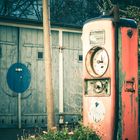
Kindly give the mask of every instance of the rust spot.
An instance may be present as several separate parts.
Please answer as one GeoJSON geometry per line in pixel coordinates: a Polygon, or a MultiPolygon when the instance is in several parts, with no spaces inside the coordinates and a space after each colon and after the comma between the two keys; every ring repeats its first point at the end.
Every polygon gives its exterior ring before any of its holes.
{"type": "Polygon", "coordinates": [[[139,98],[140,97],[137,97],[136,96],[135,100],[138,104],[139,98]]]}
{"type": "Polygon", "coordinates": [[[129,37],[130,39],[133,35],[133,31],[129,29],[127,32],[127,34],[129,37]]]}
{"type": "Polygon", "coordinates": [[[122,107],[122,115],[123,117],[125,110],[125,106],[126,108],[125,103],[122,107]]]}
{"type": "Polygon", "coordinates": [[[133,111],[133,94],[130,94],[130,100],[131,110],[131,114],[133,111]]]}
{"type": "Polygon", "coordinates": [[[137,115],[136,117],[137,113],[135,108],[134,110],[134,117],[135,121],[136,119],[137,115]]]}

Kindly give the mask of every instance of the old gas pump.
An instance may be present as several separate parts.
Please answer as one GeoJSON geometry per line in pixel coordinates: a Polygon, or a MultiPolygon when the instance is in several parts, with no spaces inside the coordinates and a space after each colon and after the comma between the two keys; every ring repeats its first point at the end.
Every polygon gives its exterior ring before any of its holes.
{"type": "MultiPolygon", "coordinates": [[[[138,35],[137,26],[135,22],[134,21],[126,20],[124,20],[128,23],[123,27],[120,27],[119,34],[119,57],[120,59],[119,64],[120,68],[119,73],[120,81],[119,79],[120,90],[119,88],[120,94],[120,110],[119,108],[121,115],[122,135],[122,139],[125,140],[137,140],[138,138],[138,35]]],[[[124,22],[123,19],[122,22],[124,22]]]]}
{"type": "Polygon", "coordinates": [[[94,19],[90,20],[84,25],[83,30],[82,38],[83,44],[83,103],[83,122],[85,126],[88,126],[92,129],[105,140],[112,140],[116,139],[129,140],[137,140],[138,138],[138,98],[137,100],[138,94],[138,39],[137,26],[135,21],[127,19],[120,19],[118,26],[117,32],[116,31],[114,22],[112,17],[101,17],[94,19]],[[117,44],[115,39],[119,39],[118,40],[117,44]],[[116,32],[118,37],[116,38],[116,32]],[[118,45],[116,50],[116,44],[118,45]],[[114,134],[117,133],[117,135],[114,134]]]}

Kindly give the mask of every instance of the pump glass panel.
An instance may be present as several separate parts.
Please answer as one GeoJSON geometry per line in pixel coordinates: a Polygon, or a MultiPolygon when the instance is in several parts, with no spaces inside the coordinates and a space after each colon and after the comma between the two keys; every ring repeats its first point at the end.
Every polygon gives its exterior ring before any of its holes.
{"type": "Polygon", "coordinates": [[[90,40],[90,44],[104,44],[105,42],[105,31],[103,30],[98,30],[94,31],[91,31],[90,34],[89,38],[90,40]]]}

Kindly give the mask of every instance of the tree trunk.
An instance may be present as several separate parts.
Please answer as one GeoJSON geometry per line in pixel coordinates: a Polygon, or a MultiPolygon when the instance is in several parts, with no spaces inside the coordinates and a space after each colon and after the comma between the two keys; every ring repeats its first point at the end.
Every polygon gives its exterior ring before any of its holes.
{"type": "Polygon", "coordinates": [[[54,102],[53,95],[52,78],[52,67],[51,56],[50,39],[50,26],[49,15],[48,0],[42,0],[43,2],[43,23],[44,39],[44,53],[45,69],[45,77],[46,87],[45,85],[46,89],[46,100],[47,114],[47,118],[48,130],[52,128],[54,125],[54,102]]]}

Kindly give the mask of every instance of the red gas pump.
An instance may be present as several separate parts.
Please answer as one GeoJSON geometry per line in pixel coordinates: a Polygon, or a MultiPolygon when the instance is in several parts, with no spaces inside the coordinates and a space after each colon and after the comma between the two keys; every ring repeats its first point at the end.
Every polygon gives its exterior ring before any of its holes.
{"type": "Polygon", "coordinates": [[[83,42],[83,59],[84,57],[83,66],[83,122],[85,126],[88,126],[101,136],[103,140],[114,140],[114,131],[117,131],[118,135],[118,139],[129,140],[138,140],[138,39],[137,26],[135,21],[126,19],[120,19],[120,22],[118,24],[118,30],[117,34],[118,40],[118,48],[117,53],[118,57],[117,66],[116,65],[116,61],[115,28],[112,18],[108,17],[103,17],[101,18],[97,18],[89,21],[84,25],[83,30],[82,38],[83,42]],[[115,119],[117,115],[120,118],[115,119]],[[119,124],[116,130],[116,124],[119,124]],[[115,80],[118,79],[118,81],[115,80]],[[118,87],[115,86],[118,85],[118,87]]]}

